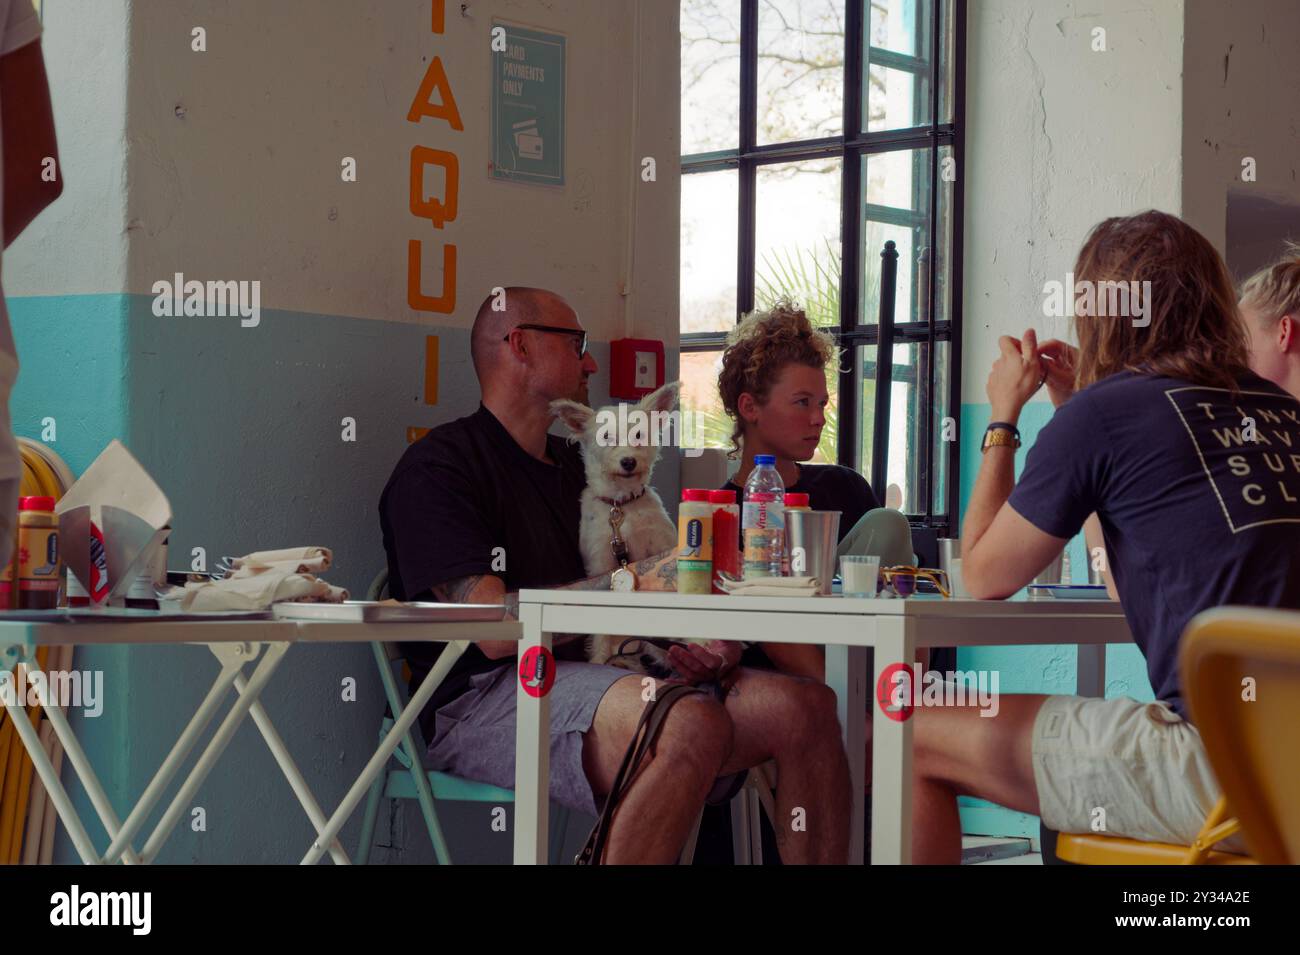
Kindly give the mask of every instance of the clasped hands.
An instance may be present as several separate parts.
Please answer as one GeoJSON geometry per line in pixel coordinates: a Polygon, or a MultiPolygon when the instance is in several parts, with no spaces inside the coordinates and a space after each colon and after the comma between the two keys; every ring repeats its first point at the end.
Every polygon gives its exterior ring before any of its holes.
{"type": "Polygon", "coordinates": [[[1059,408],[1074,392],[1078,355],[1077,348],[1054,338],[1040,344],[1032,327],[1019,339],[1004,335],[999,338],[1000,355],[993,364],[986,385],[986,393],[991,404],[992,420],[1015,424],[1025,403],[1046,383],[1053,406],[1059,408]]]}

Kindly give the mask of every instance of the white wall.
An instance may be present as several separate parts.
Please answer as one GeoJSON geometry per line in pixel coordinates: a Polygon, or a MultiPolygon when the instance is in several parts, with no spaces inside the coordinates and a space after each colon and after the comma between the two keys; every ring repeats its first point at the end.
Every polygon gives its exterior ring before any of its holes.
{"type": "Polygon", "coordinates": [[[130,3],[126,0],[48,0],[44,3],[42,49],[51,91],[65,193],[37,219],[4,254],[5,293],[10,296],[120,292],[124,287],[127,257],[125,115],[130,3]]]}
{"type": "Polygon", "coordinates": [[[429,0],[387,0],[383,3],[136,0],[138,50],[131,76],[132,218],[142,226],[133,236],[130,291],[145,294],[156,279],[184,269],[199,277],[262,279],[263,307],[467,328],[479,303],[494,285],[530,284],[551,287],[570,298],[598,339],[623,335],[621,286],[628,240],[628,193],[643,154],[659,158],[659,182],[642,185],[638,224],[641,250],[638,335],[676,336],[676,233],[677,118],[675,70],[666,75],[677,54],[676,21],[646,10],[641,16],[642,62],[646,82],[634,150],[632,139],[633,0],[552,3],[541,0],[474,0],[463,17],[457,3],[447,3],[444,35],[429,31],[429,0]],[[566,186],[555,188],[499,182],[488,178],[490,29],[494,17],[568,35],[566,186]],[[409,149],[416,144],[455,152],[460,160],[459,217],[439,230],[408,212],[409,149]],[[427,290],[436,293],[438,270],[429,264],[446,241],[458,245],[458,302],[451,318],[407,308],[407,241],[423,239],[427,290]],[[435,118],[405,119],[430,57],[441,57],[464,123],[462,132],[435,118]],[[357,159],[358,182],[341,182],[339,161],[347,155],[357,159]],[[192,52],[188,38],[196,25],[207,29],[207,53],[192,52]]]}
{"type": "Polygon", "coordinates": [[[1082,11],[1073,0],[972,0],[968,23],[963,402],[985,404],[984,383],[997,351],[997,337],[1035,327],[1041,337],[1065,337],[1067,320],[1044,318],[1041,309],[1043,283],[1052,278],[1063,281],[1088,230],[1102,218],[1155,208],[1174,213],[1180,212],[1183,0],[1099,0],[1082,11]],[[1092,29],[1106,30],[1106,52],[1092,52],[1092,29]]]}
{"type": "MultiPolygon", "coordinates": [[[[376,501],[414,426],[433,426],[472,411],[479,397],[468,359],[468,329],[479,301],[497,284],[550,286],[571,300],[592,333],[603,365],[609,339],[629,334],[666,341],[670,377],[675,377],[678,300],[678,27],[675,3],[657,0],[470,0],[466,18],[448,1],[445,34],[430,32],[430,0],[107,0],[49,0],[46,50],[68,181],[66,193],[4,260],[27,385],[23,418],[38,421],[57,396],[60,417],[75,415],[64,394],[84,379],[76,412],[93,427],[58,448],[68,459],[90,460],[111,437],[121,437],[166,490],[173,506],[172,566],[182,566],[195,545],[215,556],[310,540],[336,548],[330,579],[361,593],[382,562],[376,501]],[[553,188],[504,184],[488,179],[490,27],[493,16],[568,36],[566,185],[553,188]],[[189,278],[261,281],[262,325],[244,330],[234,318],[155,318],[150,309],[152,284],[180,270],[189,278]],[[461,165],[459,216],[439,232],[408,211],[409,153],[414,143],[454,151],[461,165]],[[407,305],[407,241],[424,238],[426,261],[448,240],[458,246],[458,305],[451,316],[411,311],[407,305]],[[466,128],[405,118],[431,57],[442,60],[466,128]],[[79,365],[106,354],[84,338],[88,300],[41,300],[71,292],[97,293],[98,334],[113,345],[114,414],[103,413],[104,388],[79,365]],[[424,346],[429,334],[440,342],[439,400],[424,402],[424,346]],[[642,156],[657,158],[657,182],[640,182],[642,156]],[[339,440],[343,415],[357,419],[357,442],[339,440]],[[339,177],[343,156],[357,158],[358,182],[339,177]],[[191,50],[191,30],[205,27],[207,52],[191,50]]],[[[373,748],[383,701],[366,647],[314,647],[283,668],[268,708],[322,804],[335,806],[373,748]],[[342,678],[357,678],[357,704],[339,701],[342,678]]],[[[256,733],[245,726],[195,800],[211,810],[206,834],[181,827],[163,852],[164,861],[295,861],[311,838],[309,826],[256,733]]],[[[115,692],[114,727],[131,726],[131,747],[104,731],[91,755],[117,802],[141,792],[212,677],[213,661],[194,648],[129,650],[104,665],[115,692]]],[[[460,859],[507,861],[508,841],[491,832],[488,806],[447,807],[443,824],[460,859]]],[[[376,860],[428,861],[430,854],[417,808],[381,818],[376,860]]],[[[668,459],[655,473],[661,494],[676,500],[677,461],[668,459]]],[[[608,391],[607,368],[593,382],[593,400],[608,391]]],[[[355,846],[356,819],[343,834],[350,851],[355,846]]]]}
{"type": "MultiPolygon", "coordinates": [[[[1228,254],[1225,217],[1229,193],[1288,204],[1300,203],[1300,154],[1296,141],[1300,127],[1300,55],[1296,52],[1300,33],[1300,4],[1292,0],[1235,0],[1230,4],[1209,0],[1187,0],[1187,26],[1184,50],[1183,102],[1184,124],[1182,143],[1184,166],[1182,197],[1184,217],[1211,240],[1222,253],[1228,254]],[[1255,182],[1243,181],[1243,158],[1255,159],[1255,182]]],[[[1280,254],[1280,248],[1244,256],[1259,266],[1280,254]]]]}

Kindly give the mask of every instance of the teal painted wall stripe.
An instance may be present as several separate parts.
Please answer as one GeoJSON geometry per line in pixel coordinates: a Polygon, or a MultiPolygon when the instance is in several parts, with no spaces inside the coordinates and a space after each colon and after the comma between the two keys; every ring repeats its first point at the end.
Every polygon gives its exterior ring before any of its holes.
{"type": "Polygon", "coordinates": [[[56,440],[49,443],[76,474],[80,474],[112,437],[123,437],[127,419],[128,352],[125,328],[129,297],[115,294],[62,296],[10,297],[6,299],[20,362],[20,373],[9,404],[15,434],[40,440],[43,418],[54,417],[56,424],[56,440]]]}
{"type": "MultiPolygon", "coordinates": [[[[128,362],[125,327],[128,303],[126,295],[10,297],[6,300],[20,363],[19,377],[9,400],[14,433],[42,441],[43,419],[54,418],[55,439],[47,442],[78,477],[112,438],[126,436],[128,362]]],[[[70,726],[82,744],[112,804],[123,819],[133,802],[127,772],[134,741],[127,731],[128,703],[132,696],[131,647],[78,647],[73,660],[76,670],[104,672],[103,712],[96,718],[86,718],[81,707],[68,710],[70,726]]],[[[62,779],[95,846],[106,847],[109,840],[76,774],[65,770],[62,779]]],[[[63,825],[59,825],[55,862],[78,862],[63,825]]]]}

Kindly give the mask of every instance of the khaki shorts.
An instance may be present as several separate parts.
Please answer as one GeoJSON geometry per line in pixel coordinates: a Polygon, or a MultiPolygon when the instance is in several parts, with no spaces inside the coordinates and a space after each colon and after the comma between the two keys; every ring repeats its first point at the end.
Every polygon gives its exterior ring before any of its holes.
{"type": "MultiPolygon", "coordinates": [[[[1051,695],[1036,716],[1032,737],[1032,756],[1042,822],[1049,828],[1066,833],[1096,833],[1169,844],[1191,845],[1221,793],[1197,729],[1162,702],[1143,703],[1127,698],[1102,699],[1051,695]]],[[[1217,845],[1218,850],[1247,853],[1239,834],[1217,845]]]]}

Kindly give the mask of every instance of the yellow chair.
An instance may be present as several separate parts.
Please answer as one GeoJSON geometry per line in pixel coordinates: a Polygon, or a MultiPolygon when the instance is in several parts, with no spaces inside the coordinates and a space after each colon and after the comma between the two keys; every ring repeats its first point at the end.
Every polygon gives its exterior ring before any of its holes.
{"type": "Polygon", "coordinates": [[[1244,607],[1223,607],[1201,613],[1188,624],[1180,646],[1181,684],[1216,776],[1225,790],[1191,846],[1160,844],[1093,834],[1058,834],[1055,854],[1061,861],[1079,864],[1300,864],[1300,736],[1295,729],[1300,723],[1300,612],[1244,607]],[[1250,857],[1214,850],[1212,846],[1240,831],[1251,852],[1250,857]],[[1232,806],[1237,818],[1229,818],[1228,806],[1232,806]]]}

